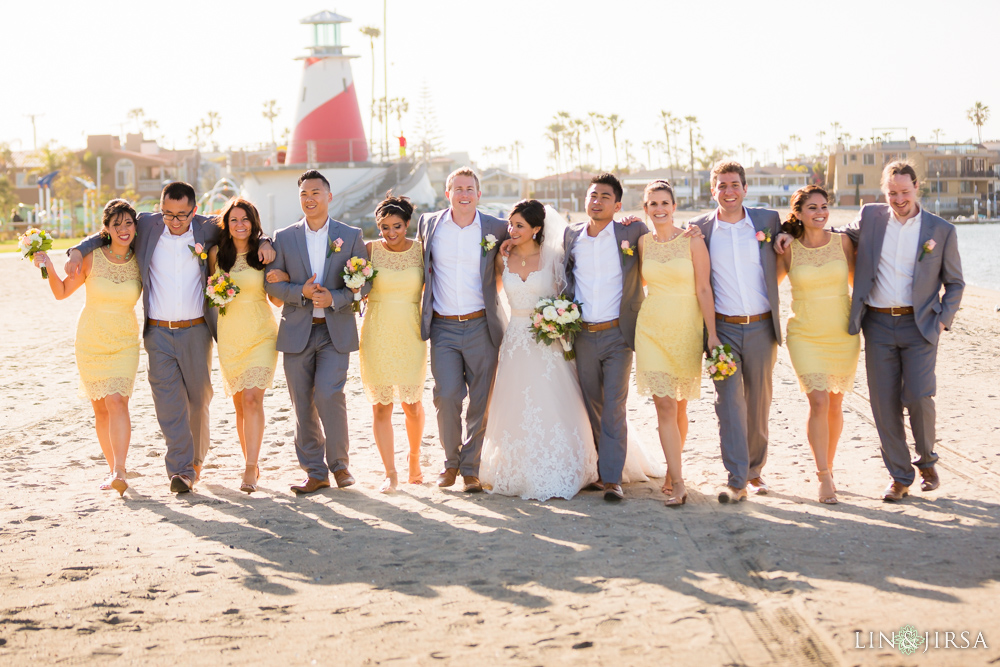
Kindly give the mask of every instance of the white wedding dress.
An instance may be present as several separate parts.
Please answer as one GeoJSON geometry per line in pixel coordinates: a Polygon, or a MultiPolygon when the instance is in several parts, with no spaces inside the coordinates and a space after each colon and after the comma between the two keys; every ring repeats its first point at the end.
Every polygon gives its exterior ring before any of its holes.
{"type": "MultiPolygon", "coordinates": [[[[557,343],[547,346],[535,341],[530,331],[530,318],[538,299],[557,294],[556,270],[558,258],[544,252],[541,268],[523,280],[505,267],[502,277],[504,290],[510,310],[510,319],[499,353],[498,369],[490,402],[480,468],[481,483],[492,493],[529,499],[572,498],[580,489],[597,480],[597,453],[574,362],[564,360],[562,347],[557,343]]],[[[649,476],[663,476],[663,466],[656,467],[632,436],[630,427],[629,447],[623,482],[645,481],[649,476]]]]}

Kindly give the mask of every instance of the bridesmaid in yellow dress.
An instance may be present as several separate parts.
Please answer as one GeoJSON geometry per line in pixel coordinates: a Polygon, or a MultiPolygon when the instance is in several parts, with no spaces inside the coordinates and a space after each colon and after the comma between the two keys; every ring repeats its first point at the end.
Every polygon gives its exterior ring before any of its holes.
{"type": "MultiPolygon", "coordinates": [[[[218,351],[226,395],[232,396],[235,409],[237,430],[246,463],[240,490],[249,494],[257,490],[257,482],[260,476],[258,462],[262,442],[265,419],[263,401],[265,389],[271,389],[277,360],[277,324],[264,290],[264,266],[258,258],[259,241],[262,234],[259,213],[252,203],[242,198],[233,198],[224,207],[218,219],[221,231],[218,244],[211,249],[209,256],[209,268],[212,275],[218,270],[228,272],[240,291],[218,319],[218,351]]],[[[282,302],[271,299],[279,307],[282,302]]]]}
{"type": "Polygon", "coordinates": [[[373,435],[385,468],[385,478],[379,492],[386,493],[396,490],[397,476],[395,468],[392,416],[394,401],[402,404],[409,447],[409,483],[418,484],[423,482],[419,456],[425,418],[422,402],[427,364],[427,344],[420,337],[420,303],[423,287],[422,244],[405,236],[414,209],[406,197],[392,197],[391,191],[374,211],[381,239],[367,243],[369,256],[378,272],[369,295],[360,336],[360,373],[366,395],[373,407],[373,435]]]}
{"type": "Polygon", "coordinates": [[[80,396],[90,399],[94,412],[98,440],[111,472],[110,477],[99,487],[103,490],[114,489],[122,496],[128,488],[126,477],[126,461],[131,435],[131,427],[128,403],[133,390],[139,358],[139,329],[134,307],[141,293],[141,277],[133,249],[136,231],[136,211],[124,199],[113,199],[104,207],[102,235],[106,242],[100,251],[85,256],[79,273],[60,281],[51,259],[44,253],[35,253],[35,265],[47,267],[50,288],[58,301],[67,298],[82,285],[86,285],[86,301],[78,321],[75,349],[80,378],[80,396]]]}
{"type": "Polygon", "coordinates": [[[682,473],[681,455],[688,428],[687,400],[700,397],[704,338],[703,327],[707,328],[709,347],[720,345],[715,329],[714,302],[710,279],[710,257],[703,238],[689,237],[674,222],[676,203],[672,187],[667,180],[655,180],[645,187],[642,206],[654,229],[639,239],[641,275],[649,290],[638,314],[635,343],[637,388],[641,395],[652,396],[657,414],[659,436],[668,467],[668,476],[663,488],[668,497],[664,504],[673,507],[684,505],[687,495],[682,473]]]}
{"type": "Polygon", "coordinates": [[[792,313],[786,328],[787,347],[802,390],[809,400],[808,438],[816,463],[819,482],[819,502],[827,504],[837,504],[836,489],[832,475],[832,466],[843,424],[842,400],[845,393],[852,391],[860,347],[860,337],[847,333],[851,299],[848,286],[853,284],[855,253],[853,245],[846,235],[835,234],[825,229],[828,219],[828,194],[822,187],[811,185],[796,191],[790,202],[791,212],[781,230],[794,236],[789,252],[778,256],[778,281],[787,274],[792,288],[792,313]]]}

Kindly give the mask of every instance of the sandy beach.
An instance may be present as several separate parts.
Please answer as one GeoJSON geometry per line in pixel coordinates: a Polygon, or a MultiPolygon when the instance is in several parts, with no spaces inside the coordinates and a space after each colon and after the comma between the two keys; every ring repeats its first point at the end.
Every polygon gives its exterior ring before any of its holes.
{"type": "MultiPolygon", "coordinates": [[[[814,467],[805,435],[806,405],[783,347],[775,370],[770,453],[765,473],[773,492],[738,505],[719,505],[714,491],[724,478],[710,381],[703,382],[701,400],[691,402],[685,474],[692,496],[679,512],[663,507],[659,480],[626,486],[626,502],[611,505],[587,491],[570,501],[540,502],[439,490],[432,482],[443,461],[428,383],[423,402],[429,414],[422,452],[425,485],[402,485],[393,496],[376,493],[383,476],[354,354],[347,389],[351,428],[351,467],[359,484],[298,498],[288,488],[304,478],[295,461],[292,415],[280,363],[274,389],[267,393],[261,491],[251,497],[237,491],[243,465],[232,412],[214,363],[213,447],[196,494],[171,495],[143,357],[132,402],[133,437],[129,460],[131,490],[123,498],[96,488],[107,471],[96,440],[90,404],[79,398],[72,340],[84,292],[57,303],[36,270],[13,254],[0,255],[0,278],[13,288],[0,293],[2,360],[0,383],[0,664],[272,664],[421,665],[487,663],[522,665],[983,665],[1000,662],[1000,315],[1000,293],[968,287],[953,331],[943,336],[938,359],[938,424],[941,488],[891,505],[878,499],[887,481],[868,402],[863,356],[855,392],[846,399],[845,426],[835,470],[841,504],[818,505],[814,467]],[[910,623],[930,641],[909,657],[877,639],[910,623]],[[945,648],[945,632],[956,633],[954,645],[945,648]],[[971,646],[981,632],[988,647],[971,646]]],[[[653,404],[631,392],[629,415],[645,442],[657,443],[653,404]]],[[[406,471],[401,413],[396,412],[397,470],[406,471]]],[[[786,318],[789,299],[787,284],[781,291],[786,318]]]]}

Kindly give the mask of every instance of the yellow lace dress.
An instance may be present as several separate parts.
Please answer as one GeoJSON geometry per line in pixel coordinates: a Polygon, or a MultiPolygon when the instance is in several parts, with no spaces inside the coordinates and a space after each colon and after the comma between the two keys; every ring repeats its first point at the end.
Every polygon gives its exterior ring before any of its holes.
{"type": "Polygon", "coordinates": [[[264,290],[264,272],[250,267],[245,254],[239,254],[229,274],[241,291],[226,308],[226,313],[218,316],[218,352],[226,395],[231,396],[247,388],[271,389],[277,361],[277,324],[264,290]]]}
{"type": "Polygon", "coordinates": [[[833,393],[846,393],[852,391],[860,350],[860,337],[848,334],[848,326],[851,301],[848,285],[848,266],[839,234],[832,234],[828,244],[817,248],[808,248],[796,239],[791,244],[791,263],[788,275],[792,290],[791,316],[786,327],[786,341],[791,360],[803,392],[826,391],[833,393]]]}
{"type": "Polygon", "coordinates": [[[410,249],[402,252],[390,252],[383,247],[380,240],[372,243],[372,263],[378,273],[372,284],[362,325],[360,340],[360,374],[366,395],[371,404],[416,403],[422,401],[427,363],[427,344],[420,337],[420,303],[423,286],[423,256],[421,243],[414,241],[410,249]]]}
{"type": "Polygon", "coordinates": [[[135,256],[123,264],[115,264],[108,260],[101,248],[93,252],[93,264],[85,283],[86,293],[85,305],[79,316],[75,345],[76,359],[80,375],[79,396],[96,402],[108,395],[117,393],[124,397],[131,397],[139,360],[139,330],[135,307],[141,293],[141,276],[135,256]]]}
{"type": "Polygon", "coordinates": [[[645,236],[642,261],[642,273],[648,287],[648,296],[643,302],[638,315],[635,341],[637,389],[641,395],[669,396],[677,401],[700,398],[703,348],[703,320],[696,293],[694,269],[689,238],[680,235],[668,241],[658,242],[652,232],[645,236]]]}

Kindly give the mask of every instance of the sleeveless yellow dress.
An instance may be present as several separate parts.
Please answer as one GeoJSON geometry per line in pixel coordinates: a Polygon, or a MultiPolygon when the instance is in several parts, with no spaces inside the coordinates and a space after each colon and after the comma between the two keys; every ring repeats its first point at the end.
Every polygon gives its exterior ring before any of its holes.
{"type": "Polygon", "coordinates": [[[86,300],[78,321],[75,346],[76,358],[80,375],[79,396],[96,402],[108,395],[117,393],[124,397],[131,397],[139,360],[139,330],[135,307],[141,293],[141,274],[134,256],[123,264],[113,264],[100,247],[93,254],[92,268],[85,282],[86,300]]]}
{"type": "Polygon", "coordinates": [[[788,275],[792,290],[791,316],[786,326],[786,341],[791,360],[803,392],[826,391],[833,393],[846,393],[852,391],[860,350],[860,337],[847,333],[851,303],[848,284],[848,265],[839,234],[832,234],[828,244],[817,248],[807,248],[796,238],[791,245],[791,263],[788,275]]]}
{"type": "Polygon", "coordinates": [[[427,364],[427,343],[420,338],[420,303],[423,286],[423,255],[421,243],[414,241],[410,249],[402,252],[389,252],[378,240],[372,243],[371,261],[378,273],[372,284],[362,325],[360,340],[360,374],[367,398],[371,404],[418,403],[422,400],[427,364]]]}
{"type": "Polygon", "coordinates": [[[276,341],[278,328],[264,289],[264,272],[250,267],[244,254],[239,254],[229,274],[241,291],[226,308],[226,313],[218,316],[218,352],[226,396],[231,396],[247,388],[270,389],[272,385],[277,361],[276,341]]]}
{"type": "Polygon", "coordinates": [[[642,260],[642,274],[647,284],[648,295],[638,312],[635,341],[637,389],[642,396],[668,396],[676,400],[696,399],[700,397],[703,349],[703,320],[696,293],[694,269],[690,246],[690,238],[679,235],[671,240],[660,243],[651,232],[645,235],[642,260]]]}

